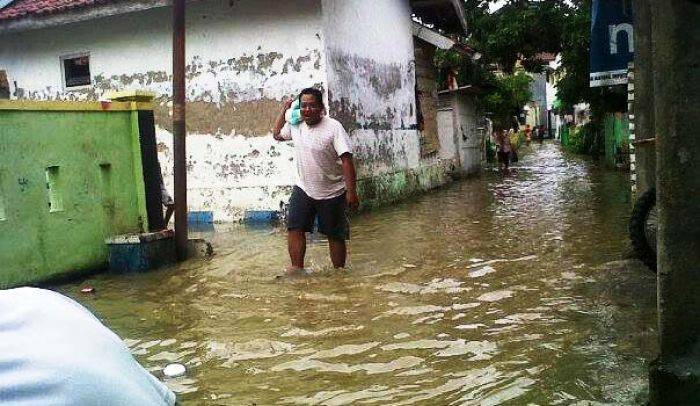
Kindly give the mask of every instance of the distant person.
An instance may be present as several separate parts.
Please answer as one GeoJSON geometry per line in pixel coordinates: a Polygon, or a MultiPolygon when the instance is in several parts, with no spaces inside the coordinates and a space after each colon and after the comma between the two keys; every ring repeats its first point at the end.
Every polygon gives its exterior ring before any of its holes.
{"type": "Polygon", "coordinates": [[[0,290],[0,403],[4,406],[36,405],[47,406],[83,405],[146,406],[174,405],[176,401],[174,393],[142,367],[133,357],[121,339],[104,325],[89,311],[73,300],[52,291],[32,288],[0,290]]]}
{"type": "Polygon", "coordinates": [[[172,197],[165,186],[160,163],[158,161],[156,156],[156,160],[158,171],[159,183],[161,191],[161,203],[165,209],[165,214],[164,218],[163,229],[167,229],[171,218],[174,212],[174,201],[172,197]]]}
{"type": "Polygon", "coordinates": [[[165,186],[161,174],[161,180],[160,184],[161,190],[161,203],[166,209],[165,213],[164,222],[164,229],[167,229],[171,218],[174,211],[174,201],[172,197],[169,193],[165,186]]]}
{"type": "Polygon", "coordinates": [[[495,142],[498,148],[497,155],[498,156],[499,168],[507,170],[509,169],[510,157],[512,149],[510,139],[510,134],[501,127],[497,127],[495,131],[495,137],[494,135],[495,142]]]}
{"type": "Polygon", "coordinates": [[[533,131],[530,125],[528,124],[526,124],[524,132],[525,132],[526,141],[529,142],[531,141],[532,137],[532,131],[533,131]]]}
{"type": "Polygon", "coordinates": [[[458,71],[456,69],[452,68],[447,70],[447,80],[446,78],[447,84],[447,89],[450,90],[457,90],[459,87],[457,79],[458,75],[458,71]]]}
{"type": "Polygon", "coordinates": [[[293,274],[304,271],[304,261],[306,249],[306,232],[312,232],[316,215],[319,219],[318,226],[320,232],[327,236],[332,264],[336,268],[345,268],[347,253],[346,241],[349,237],[348,209],[356,210],[360,204],[356,191],[356,174],[353,160],[352,143],[346,131],[338,121],[325,115],[325,109],[321,91],[314,88],[303,89],[298,98],[302,122],[297,126],[285,121],[285,114],[295,101],[287,101],[277,119],[272,132],[274,139],[281,141],[294,140],[296,171],[296,180],[289,203],[287,222],[288,234],[288,247],[291,263],[288,273],[293,274]]]}

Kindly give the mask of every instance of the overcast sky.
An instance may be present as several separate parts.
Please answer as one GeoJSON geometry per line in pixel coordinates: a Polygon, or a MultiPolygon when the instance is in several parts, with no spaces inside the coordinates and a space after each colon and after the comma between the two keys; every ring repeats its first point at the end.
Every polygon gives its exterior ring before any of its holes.
{"type": "Polygon", "coordinates": [[[505,0],[498,0],[497,2],[489,4],[489,12],[492,13],[500,8],[505,4],[505,0]]]}

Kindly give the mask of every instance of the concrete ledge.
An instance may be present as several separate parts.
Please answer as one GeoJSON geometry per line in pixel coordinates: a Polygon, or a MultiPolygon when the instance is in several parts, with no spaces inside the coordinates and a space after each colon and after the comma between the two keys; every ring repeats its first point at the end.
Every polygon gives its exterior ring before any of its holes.
{"type": "Polygon", "coordinates": [[[172,230],[164,230],[160,232],[114,236],[106,240],[109,250],[109,271],[116,273],[121,273],[144,272],[166,265],[176,262],[176,256],[174,234],[172,230]]]}
{"type": "Polygon", "coordinates": [[[273,210],[247,210],[244,214],[243,223],[247,226],[257,227],[274,225],[278,223],[280,216],[278,212],[273,210]]]}
{"type": "MultiPolygon", "coordinates": [[[[144,272],[176,263],[176,250],[173,230],[163,230],[158,232],[112,236],[105,241],[109,248],[109,271],[116,273],[123,273],[144,272]]],[[[213,249],[210,243],[202,239],[189,239],[188,244],[188,258],[210,258],[213,254],[213,249]]]]}
{"type": "Polygon", "coordinates": [[[650,406],[656,406],[667,405],[671,406],[682,405],[700,405],[700,374],[697,367],[693,368],[683,367],[679,368],[673,367],[662,366],[658,359],[651,363],[649,372],[650,386],[650,406]]]}
{"type": "Polygon", "coordinates": [[[39,101],[17,100],[0,100],[0,110],[25,111],[125,111],[148,110],[153,110],[153,103],[149,102],[113,102],[109,101],[99,102],[83,102],[61,101],[39,101]]]}
{"type": "Polygon", "coordinates": [[[188,244],[188,258],[193,259],[206,259],[211,257],[214,253],[212,245],[207,241],[203,239],[189,239],[188,244]]]}
{"type": "Polygon", "coordinates": [[[108,92],[105,96],[106,99],[117,102],[152,102],[155,97],[155,93],[149,91],[137,89],[129,89],[131,90],[114,91],[108,92]]]}
{"type": "Polygon", "coordinates": [[[109,245],[122,244],[137,244],[143,242],[150,242],[165,239],[174,238],[174,231],[169,229],[159,231],[147,233],[137,234],[129,234],[113,236],[105,240],[105,243],[109,245]]]}

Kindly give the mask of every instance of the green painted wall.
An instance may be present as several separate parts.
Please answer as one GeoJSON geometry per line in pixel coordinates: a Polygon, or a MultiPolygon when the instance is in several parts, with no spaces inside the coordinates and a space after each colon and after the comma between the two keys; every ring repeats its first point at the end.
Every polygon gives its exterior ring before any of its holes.
{"type": "Polygon", "coordinates": [[[144,193],[139,150],[134,150],[138,139],[132,121],[136,115],[131,111],[73,111],[6,109],[0,106],[0,229],[0,288],[39,281],[60,275],[103,267],[106,263],[108,254],[104,239],[110,235],[142,231],[145,214],[142,202],[144,193]]]}
{"type": "Polygon", "coordinates": [[[358,193],[361,197],[362,209],[370,209],[387,205],[402,200],[409,196],[418,194],[445,185],[451,181],[454,169],[441,163],[414,169],[406,169],[392,173],[385,173],[358,180],[358,193]]]}
{"type": "Polygon", "coordinates": [[[605,116],[604,127],[605,153],[606,165],[613,167],[620,165],[625,166],[629,165],[629,121],[626,113],[610,113],[605,116]]]}

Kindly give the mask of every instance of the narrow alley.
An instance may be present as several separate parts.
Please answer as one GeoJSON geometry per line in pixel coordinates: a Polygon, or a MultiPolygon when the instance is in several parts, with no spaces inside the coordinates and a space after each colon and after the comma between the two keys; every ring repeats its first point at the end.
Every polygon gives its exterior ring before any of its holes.
{"type": "Polygon", "coordinates": [[[654,274],[630,258],[626,229],[630,204],[628,174],[606,169],[585,158],[565,155],[557,142],[533,143],[508,177],[488,168],[480,175],[394,206],[353,216],[349,269],[341,274],[331,270],[324,241],[314,238],[307,256],[313,276],[278,282],[274,279],[288,262],[284,229],[247,229],[239,226],[208,235],[217,254],[209,261],[195,260],[149,273],[126,276],[99,275],[88,281],[96,289],[94,296],[81,295],[79,284],[63,285],[60,290],[90,308],[125,341],[139,361],[156,375],[168,362],[181,362],[189,368],[186,377],[166,381],[184,404],[249,404],[340,405],[354,402],[387,405],[420,404],[637,404],[646,400],[648,363],[657,352],[654,274]]]}

